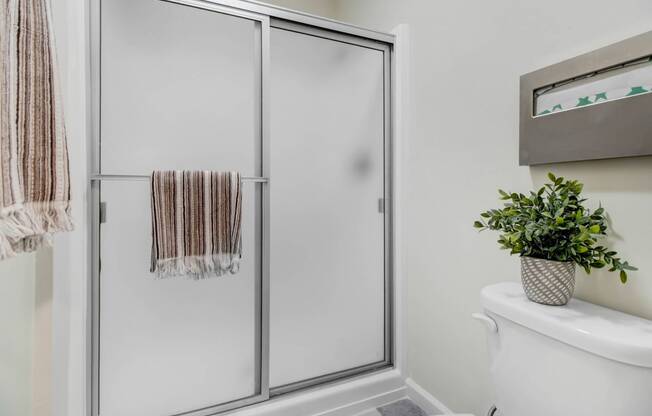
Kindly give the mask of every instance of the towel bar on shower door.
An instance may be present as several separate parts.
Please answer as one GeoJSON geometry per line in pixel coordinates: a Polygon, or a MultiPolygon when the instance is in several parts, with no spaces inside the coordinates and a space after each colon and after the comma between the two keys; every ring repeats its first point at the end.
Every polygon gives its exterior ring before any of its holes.
{"type": "MultiPolygon", "coordinates": [[[[91,176],[91,181],[120,181],[124,180],[147,181],[150,179],[150,175],[107,175],[97,174],[91,176]]],[[[244,176],[240,178],[242,182],[267,183],[269,182],[269,179],[265,177],[248,177],[244,176]]]]}
{"type": "MultiPolygon", "coordinates": [[[[151,176],[147,175],[107,175],[97,174],[91,176],[91,181],[149,181],[151,176]]],[[[241,182],[264,183],[268,183],[269,179],[266,177],[241,177],[241,182]]],[[[106,202],[100,202],[99,209],[99,223],[101,224],[106,222],[106,202]]]]}

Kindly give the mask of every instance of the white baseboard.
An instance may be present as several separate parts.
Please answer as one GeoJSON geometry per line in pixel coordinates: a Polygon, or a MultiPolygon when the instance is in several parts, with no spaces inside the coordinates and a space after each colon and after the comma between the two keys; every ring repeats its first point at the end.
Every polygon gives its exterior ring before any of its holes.
{"type": "Polygon", "coordinates": [[[273,399],[268,402],[255,405],[232,412],[230,416],[353,416],[363,412],[407,397],[405,384],[398,371],[393,369],[352,380],[317,388],[304,392],[291,394],[273,399]]]}
{"type": "Polygon", "coordinates": [[[424,389],[409,377],[405,382],[407,395],[411,400],[425,411],[429,415],[437,415],[441,414],[452,415],[455,413],[424,389]]]}

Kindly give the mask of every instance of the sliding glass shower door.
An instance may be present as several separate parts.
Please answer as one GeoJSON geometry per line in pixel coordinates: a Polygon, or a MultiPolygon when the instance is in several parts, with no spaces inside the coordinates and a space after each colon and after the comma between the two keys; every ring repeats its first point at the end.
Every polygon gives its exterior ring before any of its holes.
{"type": "Polygon", "coordinates": [[[261,83],[263,25],[269,24],[265,18],[225,12],[219,8],[154,0],[101,0],[101,46],[100,149],[98,162],[103,179],[98,185],[99,197],[106,209],[99,233],[99,256],[101,267],[97,281],[96,412],[102,416],[166,416],[199,410],[208,415],[227,408],[266,399],[261,381],[262,213],[262,184],[243,183],[242,243],[244,256],[238,275],[197,281],[178,279],[155,280],[149,270],[151,244],[150,187],[146,176],[153,170],[237,170],[245,176],[262,176],[261,83]]]}
{"type": "Polygon", "coordinates": [[[385,64],[384,51],[324,36],[325,32],[299,34],[290,27],[271,29],[271,145],[270,149],[271,189],[270,326],[270,384],[272,388],[295,388],[325,376],[385,361],[385,219],[383,208],[385,185],[385,106],[385,64]]]}

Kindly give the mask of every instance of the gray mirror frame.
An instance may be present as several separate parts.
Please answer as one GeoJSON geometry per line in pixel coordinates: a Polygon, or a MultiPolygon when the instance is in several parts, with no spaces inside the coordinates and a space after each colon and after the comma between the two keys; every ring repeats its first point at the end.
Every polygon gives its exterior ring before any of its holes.
{"type": "Polygon", "coordinates": [[[652,55],[652,31],[628,39],[521,76],[520,81],[520,113],[519,166],[574,161],[652,155],[652,94],[644,94],[623,99],[552,114],[542,117],[534,117],[534,92],[540,88],[580,76],[652,55]]]}

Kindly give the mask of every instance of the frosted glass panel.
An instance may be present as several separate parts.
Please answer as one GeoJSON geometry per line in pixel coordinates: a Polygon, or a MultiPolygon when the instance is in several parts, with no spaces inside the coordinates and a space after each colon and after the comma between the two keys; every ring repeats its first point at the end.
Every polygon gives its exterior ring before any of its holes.
{"type": "Polygon", "coordinates": [[[101,197],[107,204],[107,222],[101,226],[101,234],[99,396],[100,416],[160,416],[173,415],[254,395],[257,389],[257,343],[256,320],[257,280],[260,276],[259,226],[260,222],[259,198],[254,184],[245,184],[243,195],[243,260],[239,274],[196,281],[177,278],[156,280],[149,271],[151,242],[149,189],[148,182],[106,182],[102,184],[101,197]]]}
{"type": "MultiPolygon", "coordinates": [[[[255,21],[159,0],[102,0],[101,146],[101,169],[104,174],[143,174],[155,169],[233,170],[243,167],[235,163],[247,156],[252,162],[259,147],[258,128],[259,124],[260,30],[255,21]],[[151,151],[157,148],[156,158],[151,151]]],[[[253,165],[248,165],[243,174],[254,175],[253,165]]]]}
{"type": "Polygon", "coordinates": [[[378,210],[378,199],[383,196],[383,55],[380,51],[273,28],[271,36],[271,178],[271,289],[270,355],[271,386],[278,386],[384,360],[384,331],[383,216],[378,210]]]}

